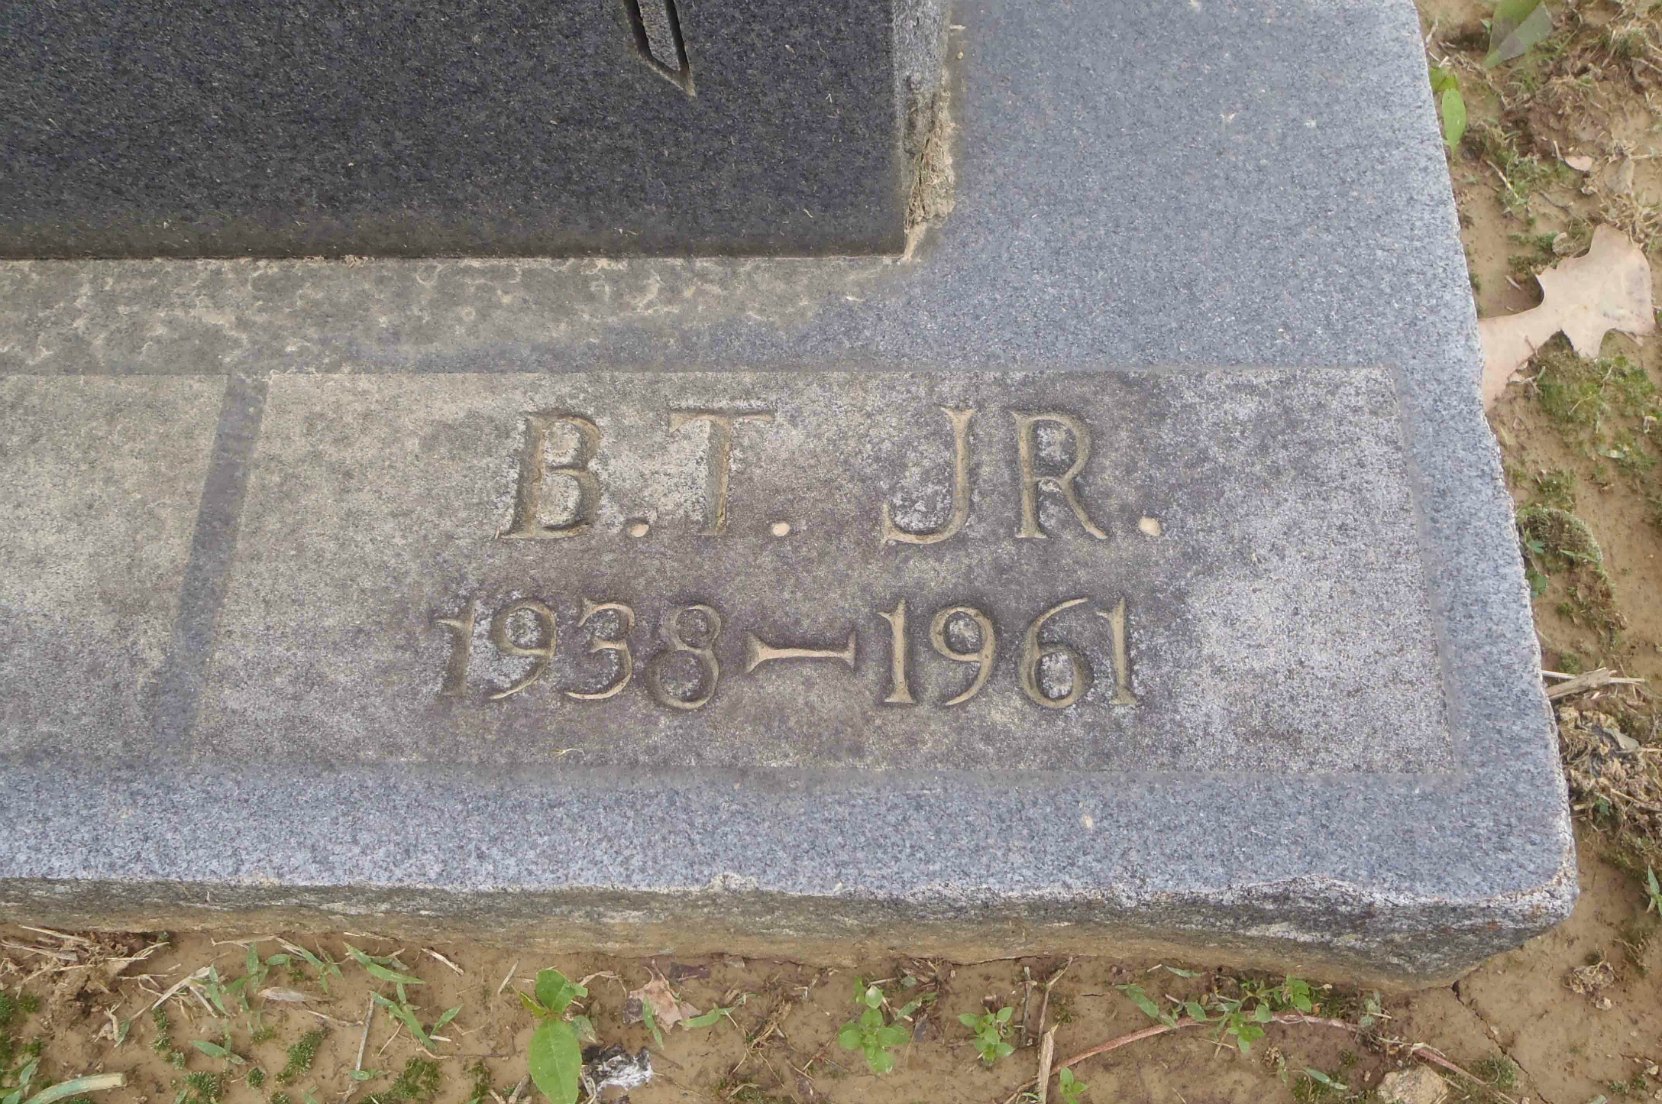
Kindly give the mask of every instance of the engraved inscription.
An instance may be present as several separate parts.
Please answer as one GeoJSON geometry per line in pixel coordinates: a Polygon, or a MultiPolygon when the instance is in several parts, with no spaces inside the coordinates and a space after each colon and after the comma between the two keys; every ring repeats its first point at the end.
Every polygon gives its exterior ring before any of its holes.
{"type": "MultiPolygon", "coordinates": [[[[600,453],[603,435],[594,416],[549,409],[525,415],[517,481],[510,517],[496,535],[502,539],[543,539],[573,537],[592,530],[603,489],[593,467],[600,453]]],[[[1052,537],[1042,522],[1047,495],[1066,508],[1081,530],[1096,541],[1109,539],[1083,498],[1080,481],[1091,460],[1093,435],[1084,417],[1065,411],[1013,410],[1017,539],[1042,540],[1052,537]]],[[[701,536],[727,536],[732,528],[731,494],[738,427],[747,424],[766,426],[775,423],[779,414],[772,410],[669,409],[666,423],[672,435],[692,425],[705,427],[701,536]]],[[[912,525],[897,515],[898,507],[888,499],[878,503],[878,532],[881,545],[926,546],[940,544],[960,535],[970,521],[974,497],[973,407],[941,406],[952,435],[950,480],[945,494],[947,509],[937,524],[912,525]]],[[[643,539],[654,531],[651,521],[631,517],[621,529],[630,538],[643,539]]],[[[795,530],[791,521],[775,517],[764,524],[772,537],[787,537],[795,530]]],[[[1143,516],[1136,525],[1147,536],[1161,535],[1159,521],[1143,516]]],[[[839,479],[839,472],[826,472],[826,479],[839,479]]]]}
{"type": "Polygon", "coordinates": [[[1083,419],[1067,413],[1049,412],[1012,412],[1016,424],[1021,500],[1021,521],[1017,536],[1026,539],[1045,539],[1049,535],[1041,528],[1039,516],[1039,491],[1048,489],[1059,495],[1086,532],[1096,539],[1107,539],[1107,534],[1094,523],[1079,496],[1076,481],[1090,460],[1091,434],[1083,419]],[[1073,459],[1061,474],[1045,474],[1039,470],[1038,428],[1047,423],[1065,430],[1073,444],[1073,459]]]}
{"type": "Polygon", "coordinates": [[[476,601],[469,599],[460,616],[435,618],[434,625],[450,630],[452,637],[452,647],[440,691],[441,696],[458,697],[465,693],[476,613],[476,601]]]}
{"type": "MultiPolygon", "coordinates": [[[[634,427],[619,427],[601,410],[541,409],[524,414],[509,519],[495,534],[501,540],[604,539],[610,532],[640,543],[690,538],[791,538],[795,524],[777,515],[802,501],[765,502],[768,466],[794,460],[779,450],[793,426],[777,408],[672,407],[656,415],[642,410],[634,427]],[[626,489],[602,485],[630,469],[608,468],[608,434],[645,436],[655,464],[679,469],[664,485],[681,490],[682,502],[660,503],[645,517],[620,508],[602,526],[603,503],[626,489]],[[757,466],[735,511],[734,478],[741,461],[757,466]]],[[[775,629],[748,626],[738,637],[738,656],[724,656],[728,614],[710,599],[700,599],[648,614],[658,645],[645,655],[636,640],[638,600],[599,599],[587,594],[550,598],[511,594],[487,614],[474,594],[432,624],[447,633],[451,646],[437,693],[443,698],[467,698],[475,686],[481,701],[505,702],[553,680],[556,700],[604,704],[641,685],[652,702],[679,714],[704,710],[720,693],[726,664],[755,677],[779,665],[843,668],[859,681],[861,625],[849,625],[819,638],[826,643],[781,643],[775,629]],[[585,643],[555,674],[563,616],[569,618],[568,637],[585,643]],[[484,643],[495,653],[484,677],[470,675],[474,649],[484,643]]],[[[994,687],[999,667],[1012,668],[1013,692],[1031,705],[1055,712],[1089,701],[1124,708],[1139,703],[1132,689],[1126,598],[1108,604],[1069,596],[1002,628],[990,602],[948,601],[918,612],[920,635],[912,622],[916,602],[899,595],[889,609],[873,610],[888,657],[872,690],[880,706],[956,709],[971,705],[994,687]],[[1098,647],[1096,665],[1106,667],[1112,691],[1092,695],[1098,673],[1085,653],[1063,640],[1065,624],[1093,614],[1108,623],[1109,646],[1098,647]],[[935,666],[919,688],[919,656],[935,666]]],[[[897,443],[920,464],[910,483],[873,501],[871,515],[848,517],[848,525],[871,524],[891,556],[977,538],[972,514],[977,503],[977,477],[1002,489],[981,505],[1014,516],[1014,527],[981,528],[979,540],[1109,538],[1084,494],[1094,437],[1084,417],[1066,410],[1007,408],[1004,440],[977,442],[976,406],[940,404],[914,422],[917,440],[897,443]],[[1010,464],[1006,478],[984,480],[986,463],[1010,464]]],[[[848,481],[846,470],[826,470],[818,478],[831,486],[848,481]]],[[[1147,515],[1134,525],[1151,536],[1147,515]]]]}
{"type": "MultiPolygon", "coordinates": [[[[1097,677],[1085,655],[1061,640],[1056,621],[1069,610],[1090,611],[1110,623],[1113,636],[1109,660],[1113,689],[1102,705],[1133,706],[1126,599],[1109,604],[1078,596],[1049,605],[1027,624],[1012,681],[1027,701],[1050,710],[1067,709],[1087,699],[1097,677]]],[[[672,711],[700,710],[717,697],[725,673],[721,650],[727,619],[712,603],[698,602],[666,610],[658,622],[659,648],[647,661],[642,680],[652,700],[672,711]]],[[[488,643],[499,658],[521,664],[509,682],[476,687],[483,700],[495,702],[519,695],[547,679],[560,637],[555,601],[520,597],[502,605],[489,617],[488,643]]],[[[927,704],[953,708],[970,702],[988,688],[998,670],[1000,629],[991,613],[969,604],[951,604],[934,611],[928,622],[928,647],[947,662],[972,668],[967,678],[938,677],[939,696],[927,704]]],[[[573,701],[595,703],[617,698],[633,683],[636,616],[633,604],[572,597],[581,603],[572,628],[592,631],[584,655],[609,654],[617,657],[603,684],[594,690],[562,685],[560,695],[573,701]]],[[[860,627],[852,625],[839,643],[815,646],[770,644],[753,630],[744,632],[741,671],[754,676],[769,664],[817,662],[860,674],[860,627]]],[[[888,663],[872,693],[883,705],[920,705],[914,694],[906,599],[900,598],[890,611],[873,611],[887,626],[888,663]]],[[[441,697],[466,697],[480,601],[476,595],[461,603],[461,615],[433,617],[432,626],[445,630],[451,646],[438,689],[441,697]]],[[[576,681],[593,681],[593,675],[577,673],[576,681]]]]}
{"type": "Polygon", "coordinates": [[[981,610],[967,606],[955,606],[937,611],[931,622],[930,631],[931,644],[937,653],[956,662],[977,664],[975,676],[962,692],[942,702],[946,707],[961,704],[973,698],[985,685],[992,672],[993,661],[996,654],[996,631],[990,618],[981,610]],[[948,627],[957,619],[974,626],[974,650],[959,648],[948,639],[948,627]]]}
{"type": "Polygon", "coordinates": [[[1455,760],[1440,697],[1400,693],[1438,660],[1393,374],[1385,369],[980,371],[968,365],[935,371],[794,369],[590,371],[549,361],[534,372],[274,376],[247,516],[250,558],[234,575],[199,739],[260,754],[331,755],[351,746],[374,758],[567,770],[1040,772],[1297,770],[1333,773],[1442,769],[1455,760]],[[362,429],[393,408],[399,430],[366,441],[362,429]],[[1337,718],[1360,739],[1341,748],[1323,739],[1337,718]],[[1344,485],[1344,496],[1311,496],[1310,486],[1344,485]],[[1336,651],[1333,633],[1370,625],[1336,651]]]}
{"type": "Polygon", "coordinates": [[[591,526],[600,491],[598,479],[589,468],[602,437],[594,421],[578,415],[555,411],[544,411],[526,415],[524,431],[525,437],[511,522],[498,536],[504,539],[548,539],[574,536],[591,526]],[[575,500],[562,520],[551,523],[543,520],[544,493],[549,478],[567,481],[575,493],[575,500]],[[553,467],[548,466],[551,441],[562,428],[576,437],[569,457],[553,467]]]}
{"type": "Polygon", "coordinates": [[[941,526],[931,531],[910,532],[894,523],[889,502],[882,505],[882,538],[885,543],[901,543],[927,545],[945,541],[960,532],[968,519],[971,499],[970,477],[969,430],[974,410],[942,407],[950,421],[953,434],[953,472],[949,516],[941,526]]]}
{"type": "Polygon", "coordinates": [[[565,694],[574,700],[591,701],[606,700],[622,692],[629,683],[633,674],[634,662],[629,640],[635,621],[635,614],[631,606],[616,602],[596,603],[584,597],[581,615],[576,623],[579,628],[586,626],[598,616],[614,615],[616,619],[615,635],[610,637],[596,635],[590,639],[589,653],[615,653],[618,657],[615,676],[610,683],[601,689],[591,692],[567,689],[565,694]]]}
{"type": "Polygon", "coordinates": [[[553,611],[538,600],[524,599],[512,603],[497,612],[492,619],[490,634],[492,643],[502,655],[531,659],[531,663],[525,674],[514,684],[489,696],[494,700],[509,697],[522,691],[536,681],[547,669],[556,649],[557,635],[553,611]],[[530,614],[532,643],[523,644],[514,640],[512,627],[516,614],[530,614]]]}
{"type": "Polygon", "coordinates": [[[721,675],[721,668],[714,647],[723,630],[723,618],[709,605],[699,603],[677,610],[662,622],[661,636],[667,646],[648,665],[648,684],[654,697],[660,704],[673,709],[687,711],[699,709],[708,703],[715,694],[721,675]],[[686,664],[677,662],[688,656],[696,663],[696,672],[690,680],[685,677],[686,664]],[[702,628],[685,629],[682,619],[691,614],[693,621],[703,620],[702,628]],[[689,632],[700,635],[691,640],[686,637],[689,632]]]}
{"type": "Polygon", "coordinates": [[[625,7],[640,57],[655,70],[690,96],[695,94],[692,73],[688,60],[681,26],[674,0],[626,0],[625,7]]]}
{"type": "Polygon", "coordinates": [[[708,445],[704,535],[720,535],[726,531],[728,522],[728,497],[732,466],[732,457],[735,425],[744,422],[770,422],[774,418],[772,412],[752,412],[682,411],[670,411],[670,429],[675,430],[691,423],[699,422],[708,423],[708,445]]]}
{"type": "Polygon", "coordinates": [[[783,660],[807,660],[812,659],[841,661],[851,670],[855,668],[857,656],[857,633],[851,629],[843,647],[790,647],[769,645],[752,633],[746,634],[746,655],[745,672],[752,673],[763,664],[783,660]]]}

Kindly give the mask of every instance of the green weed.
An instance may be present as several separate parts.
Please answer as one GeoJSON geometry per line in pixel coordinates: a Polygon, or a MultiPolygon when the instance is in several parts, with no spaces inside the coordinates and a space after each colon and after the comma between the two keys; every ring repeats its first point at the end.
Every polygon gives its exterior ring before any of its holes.
{"type": "Polygon", "coordinates": [[[1576,506],[1575,476],[1572,472],[1562,469],[1538,472],[1532,478],[1534,489],[1534,497],[1537,504],[1566,511],[1573,512],[1576,506]]]}
{"type": "Polygon", "coordinates": [[[981,1014],[965,1013],[959,1016],[960,1022],[974,1034],[977,1050],[984,1065],[990,1068],[999,1060],[1010,1055],[1016,1049],[1007,1041],[1011,1028],[1013,1007],[1005,1006],[995,1011],[988,1011],[981,1014]]]}
{"type": "MultiPolygon", "coordinates": [[[[308,966],[317,974],[319,985],[325,994],[329,993],[329,978],[341,978],[342,974],[338,964],[325,952],[312,952],[301,945],[283,940],[278,940],[291,957],[282,965],[287,965],[291,970],[297,969],[298,964],[295,960],[308,966]]],[[[273,965],[278,957],[274,955],[266,961],[273,965]]]]}
{"type": "Polygon", "coordinates": [[[392,1086],[385,1090],[371,1094],[365,1098],[365,1104],[426,1104],[436,1097],[442,1081],[440,1067],[436,1061],[420,1057],[410,1057],[392,1086]]]}
{"type": "Polygon", "coordinates": [[[1242,980],[1236,983],[1237,992],[1228,994],[1215,990],[1200,1000],[1182,1000],[1168,996],[1171,1007],[1166,1008],[1149,996],[1141,986],[1130,984],[1117,987],[1146,1014],[1161,1023],[1175,1027],[1184,1017],[1197,1023],[1214,1023],[1218,1024],[1217,1042],[1234,1046],[1244,1054],[1250,1053],[1252,1046],[1264,1036],[1266,1026],[1280,1013],[1293,1012],[1308,1014],[1315,1008],[1311,985],[1302,979],[1289,977],[1277,986],[1263,981],[1242,980]]]}
{"type": "Polygon", "coordinates": [[[1466,103],[1456,73],[1439,66],[1432,66],[1430,70],[1430,81],[1434,97],[1437,102],[1445,145],[1452,151],[1458,149],[1467,129],[1468,115],[1466,103]]]}
{"type": "Polygon", "coordinates": [[[1327,1104],[1344,1099],[1349,1092],[1349,1086],[1326,1072],[1308,1066],[1291,1084],[1291,1093],[1296,1104],[1327,1104]]]}
{"type": "Polygon", "coordinates": [[[152,1010],[152,1020],[155,1027],[156,1035],[152,1048],[157,1054],[176,1068],[183,1069],[186,1061],[186,1055],[176,1046],[172,1033],[171,1021],[164,1009],[158,1007],[152,1010]]]}
{"type": "Polygon", "coordinates": [[[460,1013],[462,1006],[456,1006],[444,1011],[430,1027],[426,1026],[407,994],[407,987],[426,984],[409,972],[396,956],[374,956],[349,945],[347,949],[348,955],[376,979],[392,985],[396,995],[390,998],[380,993],[371,993],[372,1001],[408,1029],[421,1047],[431,1054],[437,1052],[437,1041],[434,1036],[460,1013]]]}
{"type": "MultiPolygon", "coordinates": [[[[837,1038],[843,1050],[862,1053],[872,1072],[879,1075],[889,1072],[895,1064],[894,1052],[912,1040],[911,1031],[888,1018],[885,1013],[887,1002],[883,991],[878,985],[867,985],[857,977],[855,984],[855,1003],[862,1008],[859,1016],[841,1026],[837,1038]]],[[[895,1014],[894,1021],[907,1020],[923,1002],[915,1000],[905,1005],[895,1014]]]]}
{"type": "Polygon", "coordinates": [[[1511,255],[1508,260],[1509,271],[1513,277],[1519,280],[1532,279],[1542,270],[1556,262],[1558,258],[1554,249],[1555,233],[1515,233],[1508,236],[1513,245],[1522,246],[1523,252],[1511,255]]]}
{"type": "Polygon", "coordinates": [[[1484,61],[1485,68],[1492,68],[1523,56],[1550,35],[1554,28],[1551,13],[1542,0],[1499,0],[1490,23],[1490,50],[1484,61]]]}
{"type": "Polygon", "coordinates": [[[1532,361],[1537,370],[1535,384],[1544,412],[1561,426],[1597,433],[1616,415],[1641,418],[1662,413],[1657,403],[1657,389],[1642,366],[1624,356],[1580,358],[1566,342],[1555,340],[1542,347],[1532,361]]]}
{"type": "Polygon", "coordinates": [[[1490,1087],[1504,1092],[1516,1088],[1519,1069],[1510,1059],[1501,1056],[1493,1056],[1481,1059],[1472,1065],[1471,1070],[1490,1087]]]}
{"type": "Polygon", "coordinates": [[[483,1060],[476,1060],[465,1069],[471,1082],[466,1104],[491,1104],[495,1091],[494,1081],[490,1072],[483,1060]]]}
{"type": "Polygon", "coordinates": [[[1058,1075],[1058,1098],[1062,1104],[1078,1104],[1089,1088],[1085,1082],[1078,1080],[1071,1070],[1063,1068],[1058,1075]]]}
{"type": "Polygon", "coordinates": [[[224,1079],[219,1073],[200,1071],[187,1074],[184,1080],[184,1087],[176,1100],[176,1104],[219,1104],[224,1095],[224,1079]]]}
{"type": "Polygon", "coordinates": [[[1625,1081],[1615,1081],[1608,1084],[1609,1091],[1615,1096],[1636,1099],[1645,1099],[1649,1097],[1652,1084],[1644,1072],[1640,1071],[1635,1073],[1632,1077],[1625,1081]]]}
{"type": "MultiPolygon", "coordinates": [[[[530,1074],[535,1085],[552,1104],[575,1104],[579,1094],[582,1063],[578,1024],[567,1019],[567,1010],[577,1001],[589,995],[587,989],[554,969],[545,969],[538,972],[534,995],[519,994],[523,1003],[540,1021],[532,1036],[529,1051],[530,1074]]],[[[587,1018],[577,1017],[582,1026],[587,1026],[587,1018]]]]}
{"type": "Polygon", "coordinates": [[[324,1039],[324,1030],[320,1027],[307,1032],[293,1045],[287,1050],[286,1063],[275,1079],[281,1084],[291,1084],[310,1070],[316,1058],[318,1049],[324,1039]]]}
{"type": "Polygon", "coordinates": [[[1503,181],[1504,189],[1499,198],[1506,213],[1529,224],[1528,201],[1535,192],[1552,184],[1567,181],[1572,170],[1555,161],[1544,160],[1520,148],[1521,137],[1497,124],[1484,121],[1471,124],[1468,133],[1470,144],[1480,158],[1492,165],[1503,181]]]}
{"type": "Polygon", "coordinates": [[[1562,580],[1565,594],[1558,611],[1574,623],[1590,625],[1612,638],[1624,625],[1616,609],[1612,584],[1604,563],[1602,550],[1583,520],[1567,511],[1550,506],[1530,505],[1517,511],[1517,525],[1526,561],[1526,574],[1535,597],[1545,594],[1552,576],[1562,580]]]}

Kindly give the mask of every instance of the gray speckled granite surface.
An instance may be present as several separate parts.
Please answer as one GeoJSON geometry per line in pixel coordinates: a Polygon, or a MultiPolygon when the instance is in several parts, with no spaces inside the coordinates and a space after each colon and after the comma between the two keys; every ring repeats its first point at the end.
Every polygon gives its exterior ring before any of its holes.
{"type": "MultiPolygon", "coordinates": [[[[1404,0],[1099,5],[1046,0],[971,0],[954,9],[956,208],[905,260],[695,260],[16,262],[0,266],[0,368],[22,377],[210,375],[224,381],[205,474],[174,460],[161,487],[196,480],[202,490],[166,653],[154,675],[94,667],[79,693],[118,694],[140,678],[141,722],[46,740],[31,726],[6,730],[0,906],[45,920],[176,923],[228,914],[456,927],[638,950],[723,946],[832,957],[853,946],[902,946],[960,955],[1178,945],[1193,954],[1404,979],[1443,978],[1554,923],[1576,894],[1569,820],[1499,458],[1478,406],[1475,324],[1412,6],[1404,0]],[[994,413],[1021,403],[1022,381],[971,384],[967,375],[1020,369],[1107,419],[1096,456],[1135,473],[1117,489],[1106,467],[1080,477],[1115,550],[1137,549],[1139,514],[1158,515],[1161,466],[1175,479],[1208,462],[1171,447],[1172,426],[1213,426],[1268,377],[1284,385],[1251,420],[1262,479],[1303,489],[1326,524],[1310,527],[1307,561],[1353,564],[1288,618],[1231,621],[1274,669],[1265,697],[1321,687],[1322,664],[1392,646],[1375,683],[1357,682],[1379,734],[1363,734],[1316,698],[1271,703],[1310,755],[1199,726],[1176,742],[1128,728],[1166,758],[996,764],[980,742],[952,763],[860,766],[829,742],[806,761],[760,768],[671,757],[657,769],[549,755],[525,732],[482,749],[435,728],[435,754],[334,736],[321,709],[361,659],[365,697],[386,687],[385,643],[334,629],[346,608],[411,610],[446,583],[486,571],[446,535],[502,524],[513,485],[512,421],[466,420],[466,405],[601,394],[600,370],[647,374],[637,410],[658,412],[658,394],[733,396],[744,382],[653,381],[656,372],[764,373],[782,405],[827,384],[827,371],[945,377],[994,413]],[[298,658],[338,673],[272,706],[274,670],[298,658]],[[1187,420],[1155,416],[1141,445],[1135,415],[1167,409],[1171,379],[1196,400],[1187,420]],[[318,466],[319,510],[281,522],[310,464],[318,466]],[[327,541],[330,511],[382,542],[327,541]],[[432,460],[403,480],[381,462],[402,455],[432,460]],[[452,457],[491,454],[473,487],[452,457]],[[308,570],[329,602],[308,621],[308,570]],[[1350,486],[1333,482],[1348,461],[1368,467],[1350,486]]],[[[87,625],[126,614],[121,594],[38,586],[26,603],[87,625]]],[[[1253,549],[1252,513],[1219,496],[1216,546],[1169,528],[1170,547],[1253,549]]],[[[161,435],[187,455],[209,416],[189,409],[159,426],[139,410],[103,431],[161,435]]],[[[650,573],[632,567],[613,529],[592,571],[670,591],[687,554],[650,573]]],[[[946,418],[897,378],[893,410],[944,454],[946,418]]],[[[966,550],[967,594],[1027,584],[966,550]]],[[[884,653],[871,647],[850,677],[877,693],[884,653]]],[[[436,695],[443,656],[411,652],[412,669],[436,695]]],[[[77,539],[74,481],[64,477],[64,541],[77,539]]],[[[1017,693],[1012,658],[984,694],[1017,693]]],[[[745,529],[755,556],[792,556],[745,529]]],[[[733,478],[756,473],[738,435],[733,478]]],[[[157,525],[177,525],[179,506],[157,499],[157,525]]],[[[945,664],[918,635],[919,663],[945,664]]],[[[1164,579],[1152,558],[1134,579],[1164,579]]]]}
{"type": "Polygon", "coordinates": [[[937,0],[647,0],[472,0],[463,4],[416,0],[41,0],[11,4],[0,24],[0,257],[629,254],[806,254],[899,252],[916,171],[913,134],[933,117],[943,31],[937,0]]]}

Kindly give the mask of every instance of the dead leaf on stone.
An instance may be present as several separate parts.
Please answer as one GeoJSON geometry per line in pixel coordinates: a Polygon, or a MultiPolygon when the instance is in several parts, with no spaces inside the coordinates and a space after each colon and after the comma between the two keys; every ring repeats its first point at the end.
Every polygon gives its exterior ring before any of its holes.
{"type": "Polygon", "coordinates": [[[1544,301],[1530,311],[1479,320],[1484,357],[1482,389],[1484,406],[1489,408],[1539,347],[1559,332],[1564,333],[1577,353],[1585,357],[1598,356],[1605,334],[1613,329],[1638,337],[1655,332],[1650,265],[1642,249],[1613,227],[1597,226],[1588,253],[1567,259],[1538,274],[1544,301]]]}
{"type": "Polygon", "coordinates": [[[698,1009],[690,1004],[680,1001],[665,978],[659,976],[652,979],[648,984],[628,993],[625,1009],[625,1022],[636,1022],[644,1018],[642,1006],[650,1006],[656,1024],[661,1031],[667,1031],[680,1021],[695,1017],[700,1014],[698,1009]]]}

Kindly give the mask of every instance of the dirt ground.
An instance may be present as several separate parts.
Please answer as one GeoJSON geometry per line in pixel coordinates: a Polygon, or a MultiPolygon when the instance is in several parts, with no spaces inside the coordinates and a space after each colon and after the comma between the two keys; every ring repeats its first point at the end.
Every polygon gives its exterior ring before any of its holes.
{"type": "MultiPolygon", "coordinates": [[[[1315,979],[1309,999],[1284,979],[1246,980],[1196,964],[1042,959],[969,965],[875,960],[862,973],[733,958],[641,961],[578,956],[543,962],[491,946],[403,946],[364,932],[304,937],[62,933],[0,925],[0,1104],[74,1077],[120,1071],[127,1085],[90,1094],[86,1100],[183,1104],[509,1104],[540,1099],[527,1081],[527,1052],[536,1019],[520,1001],[545,966],[587,983],[582,1009],[598,1043],[649,1054],[653,1077],[629,1094],[639,1104],[681,1101],[748,1104],[1014,1101],[1040,1065],[1043,1037],[1054,1029],[1054,1064],[1113,1040],[1121,1044],[1071,1067],[1093,1104],[1373,1101],[1386,1074],[1423,1067],[1440,1077],[1452,1100],[1603,1104],[1662,1096],[1662,915],[1647,909],[1646,863],[1662,867],[1662,742],[1650,687],[1615,685],[1559,701],[1578,814],[1583,896],[1570,922],[1448,987],[1374,999],[1337,978],[1315,979]],[[856,976],[882,993],[880,1021],[903,1026],[892,1072],[878,1077],[837,1036],[862,1010],[856,976]],[[961,1017],[1008,1008],[1007,1055],[985,1066],[961,1017]],[[1158,1035],[1138,996],[1177,1017],[1182,1000],[1212,1022],[1158,1035]],[[1273,1021],[1245,1054],[1223,1032],[1262,1005],[1273,1021]],[[644,1023],[630,994],[658,981],[645,998],[656,1023],[644,1023]]],[[[1450,160],[1480,315],[1509,314],[1539,302],[1534,273],[1586,248],[1594,224],[1613,224],[1662,257],[1662,8],[1603,0],[1554,5],[1554,34],[1511,65],[1485,71],[1487,5],[1467,0],[1422,0],[1429,60],[1457,77],[1471,125],[1450,160]]],[[[1611,335],[1596,362],[1549,345],[1491,412],[1514,496],[1530,518],[1523,532],[1548,670],[1574,674],[1602,667],[1656,684],[1662,671],[1662,343],[1611,335]]],[[[1053,1080],[1048,1099],[1072,1103],[1053,1080]]]]}
{"type": "MultiPolygon", "coordinates": [[[[42,1040],[40,1083],[93,1072],[123,1071],[129,1084],[97,1098],[141,1102],[259,1102],[424,1101],[451,1103],[541,1099],[523,1082],[534,1020],[514,991],[531,989],[537,968],[553,964],[591,990],[584,1008],[604,1042],[651,1051],[653,1080],[630,1095],[633,1102],[954,1102],[999,1104],[1034,1074],[1040,1027],[1054,1027],[1057,1060],[1152,1025],[1119,986],[1137,984],[1152,997],[1195,997],[1226,981],[1197,962],[1174,970],[1098,959],[1008,961],[966,966],[921,962],[875,962],[865,977],[901,1003],[926,997],[891,1073],[879,1077],[836,1042],[840,1027],[857,1016],[854,973],[731,958],[647,961],[570,957],[549,964],[484,946],[402,946],[365,934],[299,938],[297,943],[341,966],[327,978],[273,938],[238,942],[203,935],[63,936],[9,926],[0,930],[5,992],[33,995],[34,1012],[13,1007],[9,1050],[42,1040]],[[372,991],[395,997],[395,990],[348,957],[348,944],[379,957],[393,954],[423,984],[406,989],[425,1031],[449,1007],[462,1009],[435,1042],[436,1093],[398,1095],[399,1075],[427,1056],[382,1005],[364,1028],[372,991]],[[670,1026],[659,1044],[643,1022],[627,1023],[626,996],[656,978],[700,1012],[732,1010],[707,1027],[670,1026]],[[985,1069],[959,1016],[1010,1006],[1014,1053],[985,1069]],[[166,1038],[152,1008],[177,985],[211,964],[218,973],[164,999],[166,1038]],[[292,956],[246,985],[250,945],[261,957],[292,956]],[[296,1046],[319,1031],[310,1067],[285,1074],[296,1046]]],[[[1390,1045],[1323,1025],[1272,1025],[1247,1056],[1215,1041],[1215,1028],[1195,1029],[1140,1041],[1076,1066],[1089,1102],[1242,1102],[1362,1100],[1387,1072],[1419,1064],[1407,1046],[1427,1043],[1501,1090],[1456,1082],[1453,1100],[1522,1100],[1585,1104],[1603,1093],[1611,1100],[1662,1099],[1661,949],[1632,875],[1603,862],[1587,839],[1582,902],[1568,925],[1446,988],[1386,997],[1378,1032],[1390,1045]],[[1345,1086],[1342,1091],[1314,1079],[1312,1069],[1345,1086]]],[[[1315,1015],[1354,1020],[1367,995],[1316,984],[1315,1015]]]]}

